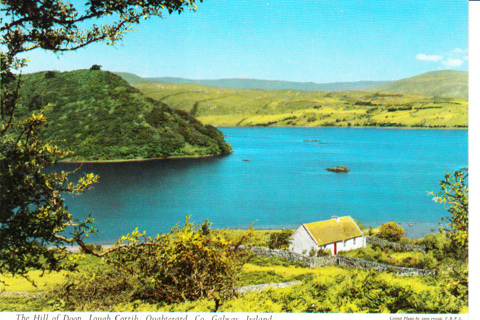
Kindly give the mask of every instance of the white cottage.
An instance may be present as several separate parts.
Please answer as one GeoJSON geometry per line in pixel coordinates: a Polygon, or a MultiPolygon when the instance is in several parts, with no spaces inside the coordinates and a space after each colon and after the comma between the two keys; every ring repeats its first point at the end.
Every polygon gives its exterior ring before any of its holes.
{"type": "Polygon", "coordinates": [[[329,220],[315,222],[301,225],[292,235],[292,239],[290,241],[289,250],[301,254],[310,252],[312,249],[316,251],[320,248],[331,251],[334,256],[340,251],[346,251],[359,248],[366,246],[366,239],[358,226],[350,216],[334,217],[329,220]]]}

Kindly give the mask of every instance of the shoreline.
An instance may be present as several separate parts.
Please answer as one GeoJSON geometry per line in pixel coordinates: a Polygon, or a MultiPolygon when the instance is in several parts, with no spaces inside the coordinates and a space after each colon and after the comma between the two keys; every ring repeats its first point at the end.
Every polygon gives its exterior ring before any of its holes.
{"type": "MultiPolygon", "coordinates": [[[[439,128],[417,127],[391,127],[369,126],[354,126],[350,127],[340,126],[232,126],[214,126],[217,128],[313,128],[332,128],[355,129],[380,129],[419,130],[469,130],[469,128],[455,128],[449,127],[439,128]]],[[[98,164],[117,163],[140,162],[164,160],[191,159],[195,159],[210,158],[226,156],[230,155],[234,152],[222,154],[213,155],[193,156],[179,156],[156,158],[151,158],[125,159],[103,160],[59,160],[58,163],[67,164],[74,164],[91,163],[98,164]]]]}
{"type": "MultiPolygon", "coordinates": [[[[425,237],[426,235],[439,232],[438,227],[438,222],[397,222],[406,232],[403,238],[415,239],[419,239],[425,237]],[[436,231],[432,231],[433,228],[436,231]]],[[[97,242],[89,242],[85,244],[102,245],[103,250],[111,248],[116,245],[116,240],[113,240],[111,244],[107,244],[101,241],[97,242]]],[[[254,232],[259,231],[279,232],[285,229],[294,231],[297,228],[285,228],[271,229],[273,228],[264,228],[254,229],[254,232]]],[[[76,253],[80,251],[80,246],[75,244],[70,245],[66,245],[65,247],[68,252],[76,253]]],[[[245,231],[250,228],[227,228],[212,229],[215,230],[241,230],[245,231]]],[[[366,236],[369,228],[364,226],[363,232],[366,236]]],[[[374,229],[378,228],[381,224],[375,223],[374,229]]],[[[449,227],[443,226],[447,229],[449,227]]],[[[93,241],[93,238],[89,239],[93,241]]]]}
{"type": "Polygon", "coordinates": [[[351,127],[345,126],[273,126],[275,125],[267,126],[260,125],[256,126],[223,126],[219,125],[214,127],[219,128],[332,128],[355,129],[388,129],[421,130],[469,130],[469,127],[437,127],[433,128],[429,127],[401,127],[387,126],[383,127],[379,126],[349,126],[351,127]]]}
{"type": "Polygon", "coordinates": [[[75,164],[92,163],[97,164],[116,163],[139,162],[155,161],[162,160],[166,160],[197,159],[208,158],[221,157],[230,155],[234,152],[222,154],[213,155],[197,156],[184,156],[186,157],[178,156],[171,157],[153,158],[144,159],[146,158],[131,159],[126,159],[104,160],[61,160],[57,163],[68,164],[75,164]]]}

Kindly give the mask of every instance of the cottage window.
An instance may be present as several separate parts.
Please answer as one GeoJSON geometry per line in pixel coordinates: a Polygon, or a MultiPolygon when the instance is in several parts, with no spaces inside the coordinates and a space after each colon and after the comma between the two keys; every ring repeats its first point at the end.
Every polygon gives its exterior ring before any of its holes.
{"type": "Polygon", "coordinates": [[[356,243],[356,238],[353,238],[353,245],[357,244],[356,243]]]}

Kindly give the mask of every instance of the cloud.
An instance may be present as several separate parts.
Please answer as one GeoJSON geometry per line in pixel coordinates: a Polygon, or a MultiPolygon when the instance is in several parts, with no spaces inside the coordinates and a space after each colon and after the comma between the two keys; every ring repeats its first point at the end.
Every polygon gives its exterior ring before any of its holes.
{"type": "Polygon", "coordinates": [[[419,54],[415,57],[419,60],[424,61],[430,61],[437,62],[443,59],[443,56],[439,55],[431,55],[423,54],[419,54]]]}
{"type": "Polygon", "coordinates": [[[468,62],[468,49],[456,48],[446,52],[444,55],[427,54],[423,54],[423,53],[416,55],[416,59],[422,61],[432,62],[439,63],[443,64],[445,68],[456,68],[461,66],[468,62]]]}
{"type": "Polygon", "coordinates": [[[446,66],[447,67],[459,67],[459,66],[463,65],[464,62],[460,59],[450,59],[450,58],[446,61],[442,61],[442,64],[446,66]]]}
{"type": "Polygon", "coordinates": [[[455,53],[468,53],[468,49],[455,48],[453,51],[455,53]]]}

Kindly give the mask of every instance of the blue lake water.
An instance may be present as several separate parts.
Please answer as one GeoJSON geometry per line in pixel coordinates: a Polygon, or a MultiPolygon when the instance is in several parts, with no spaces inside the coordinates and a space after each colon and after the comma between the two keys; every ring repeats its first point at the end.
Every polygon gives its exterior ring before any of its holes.
{"type": "MultiPolygon", "coordinates": [[[[427,191],[439,191],[439,183],[446,171],[468,167],[468,132],[464,130],[439,130],[335,128],[220,128],[234,148],[233,154],[219,157],[118,163],[84,164],[81,171],[100,174],[100,182],[82,196],[68,197],[67,204],[71,212],[78,217],[86,217],[91,211],[100,232],[90,241],[105,244],[115,242],[120,236],[130,232],[136,227],[152,235],[169,230],[176,222],[183,222],[185,215],[191,215],[193,221],[200,223],[209,218],[215,228],[247,228],[254,220],[256,229],[295,228],[304,223],[327,219],[335,215],[340,216],[349,215],[358,220],[366,227],[394,220],[402,224],[409,236],[421,236],[431,232],[432,227],[438,231],[438,221],[448,214],[442,205],[433,202],[427,191]],[[338,165],[347,166],[351,171],[347,173],[335,173],[324,170],[338,165]],[[317,140],[320,142],[305,142],[305,140],[317,140]]],[[[78,166],[73,164],[60,164],[60,168],[66,170],[78,166]]]]}

